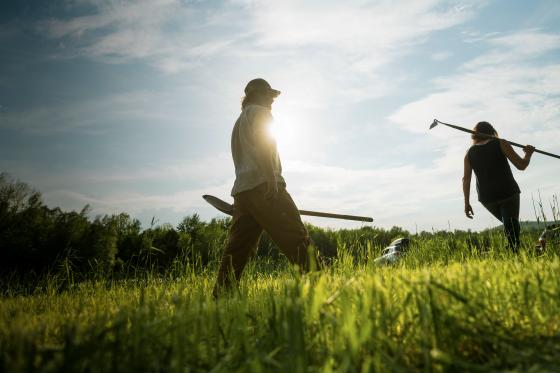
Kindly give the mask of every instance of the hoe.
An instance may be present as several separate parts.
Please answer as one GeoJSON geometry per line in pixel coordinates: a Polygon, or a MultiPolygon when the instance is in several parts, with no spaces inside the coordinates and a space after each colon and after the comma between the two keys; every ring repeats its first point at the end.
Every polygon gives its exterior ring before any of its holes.
{"type": "MultiPolygon", "coordinates": [[[[435,118],[430,126],[430,130],[440,124],[465,132],[478,135],[482,138],[494,138],[494,136],[489,135],[480,133],[458,126],[447,123],[442,122],[436,119],[435,118]]],[[[555,154],[540,150],[536,149],[535,148],[535,152],[552,157],[560,159],[560,156],[555,154]]],[[[511,141],[505,140],[510,144],[517,147],[524,148],[524,145],[519,144],[511,141]]]]}
{"type": "MultiPolygon", "coordinates": [[[[329,213],[312,211],[304,210],[299,210],[299,214],[303,215],[321,217],[350,220],[367,222],[371,222],[374,220],[370,217],[366,217],[350,215],[346,215],[329,213]]],[[[210,195],[203,195],[203,198],[211,205],[218,210],[228,215],[233,215],[234,206],[214,196],[210,195]]]]}

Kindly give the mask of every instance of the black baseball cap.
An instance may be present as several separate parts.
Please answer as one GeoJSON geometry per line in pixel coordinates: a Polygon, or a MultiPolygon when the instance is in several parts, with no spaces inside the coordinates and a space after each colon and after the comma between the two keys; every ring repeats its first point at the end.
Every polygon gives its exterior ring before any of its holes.
{"type": "Polygon", "coordinates": [[[272,88],[269,83],[265,80],[261,78],[257,78],[250,81],[246,86],[244,90],[245,94],[248,95],[254,92],[269,93],[273,97],[277,97],[281,92],[272,88]]]}

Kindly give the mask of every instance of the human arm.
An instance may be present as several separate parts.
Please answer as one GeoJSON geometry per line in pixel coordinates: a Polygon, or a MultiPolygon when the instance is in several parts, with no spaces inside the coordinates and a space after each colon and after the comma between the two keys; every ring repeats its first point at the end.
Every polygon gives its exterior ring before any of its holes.
{"type": "Polygon", "coordinates": [[[535,149],[532,145],[526,145],[523,149],[525,156],[522,158],[516,153],[511,145],[506,140],[500,139],[500,147],[502,152],[507,158],[517,169],[521,170],[525,170],[528,166],[533,153],[535,149]]]}
{"type": "Polygon", "coordinates": [[[470,219],[472,219],[474,214],[472,207],[470,204],[470,190],[472,174],[472,168],[467,154],[464,159],[464,174],[462,180],[463,191],[464,197],[464,211],[466,216],[470,219]]]}

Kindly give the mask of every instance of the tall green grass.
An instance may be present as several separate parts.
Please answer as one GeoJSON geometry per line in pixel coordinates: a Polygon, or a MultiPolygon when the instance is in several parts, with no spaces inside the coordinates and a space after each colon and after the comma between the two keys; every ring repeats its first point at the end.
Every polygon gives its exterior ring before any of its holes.
{"type": "Polygon", "coordinates": [[[285,262],[277,263],[261,259],[250,263],[237,290],[216,300],[211,297],[216,265],[203,270],[185,266],[168,276],[148,275],[137,279],[119,280],[101,279],[71,284],[61,290],[59,277],[48,278],[33,295],[18,295],[16,290],[0,299],[0,370],[12,372],[35,371],[123,371],[268,371],[291,372],[316,371],[443,371],[462,370],[475,371],[508,370],[557,371],[560,367],[560,258],[552,251],[536,258],[529,249],[533,239],[527,238],[521,255],[513,255],[504,248],[502,237],[497,233],[483,250],[468,248],[465,243],[454,240],[453,236],[415,239],[407,257],[394,267],[377,267],[372,261],[380,249],[367,242],[347,250],[341,246],[337,259],[322,271],[301,275],[285,262]]]}

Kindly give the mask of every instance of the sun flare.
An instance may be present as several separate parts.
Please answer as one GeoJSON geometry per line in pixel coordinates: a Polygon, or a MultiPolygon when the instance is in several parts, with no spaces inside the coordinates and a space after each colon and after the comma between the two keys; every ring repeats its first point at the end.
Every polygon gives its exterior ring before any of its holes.
{"type": "Polygon", "coordinates": [[[304,157],[304,153],[308,150],[306,144],[310,144],[309,139],[309,122],[300,115],[286,110],[282,110],[275,113],[275,119],[270,128],[270,133],[276,140],[279,152],[283,158],[292,158],[299,159],[304,157]]]}

